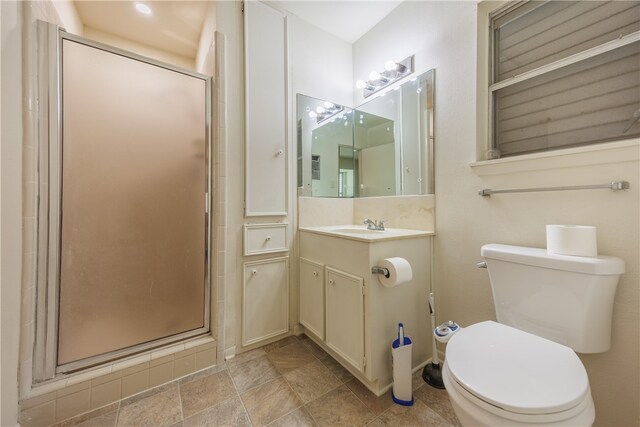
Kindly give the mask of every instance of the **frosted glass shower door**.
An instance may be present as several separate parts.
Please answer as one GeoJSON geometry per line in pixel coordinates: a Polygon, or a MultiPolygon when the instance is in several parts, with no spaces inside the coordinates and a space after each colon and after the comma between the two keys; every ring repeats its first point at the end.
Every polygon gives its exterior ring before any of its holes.
{"type": "Polygon", "coordinates": [[[62,366],[88,365],[136,351],[159,340],[204,332],[208,327],[208,268],[207,251],[208,215],[205,201],[208,188],[208,79],[126,55],[68,39],[62,39],[62,112],[61,227],[57,365],[62,366]]]}

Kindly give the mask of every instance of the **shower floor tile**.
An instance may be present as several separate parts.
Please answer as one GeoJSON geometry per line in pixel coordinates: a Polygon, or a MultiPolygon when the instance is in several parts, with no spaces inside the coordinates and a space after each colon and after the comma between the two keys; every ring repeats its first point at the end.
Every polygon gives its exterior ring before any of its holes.
{"type": "Polygon", "coordinates": [[[424,383],[418,372],[413,377],[415,404],[411,408],[393,404],[388,393],[379,398],[370,392],[327,353],[305,336],[291,337],[239,356],[218,367],[124,400],[102,409],[61,422],[57,427],[108,427],[133,426],[137,427],[248,426],[292,427],[345,425],[453,427],[459,425],[445,390],[435,389],[424,383]]]}

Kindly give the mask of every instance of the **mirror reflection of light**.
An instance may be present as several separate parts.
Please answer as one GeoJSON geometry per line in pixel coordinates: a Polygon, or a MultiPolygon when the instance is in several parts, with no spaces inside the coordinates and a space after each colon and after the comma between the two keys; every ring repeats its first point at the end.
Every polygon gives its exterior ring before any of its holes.
{"type": "Polygon", "coordinates": [[[324,103],[324,108],[329,109],[333,108],[336,105],[330,102],[326,101],[324,103]]]}

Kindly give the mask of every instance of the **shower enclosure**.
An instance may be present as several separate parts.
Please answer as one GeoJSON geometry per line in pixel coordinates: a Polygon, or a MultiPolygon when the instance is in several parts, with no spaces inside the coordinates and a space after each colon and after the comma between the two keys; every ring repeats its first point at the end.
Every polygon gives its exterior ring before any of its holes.
{"type": "Polygon", "coordinates": [[[211,190],[210,129],[210,77],[74,36],[50,24],[38,22],[39,101],[39,215],[38,296],[34,374],[36,381],[52,378],[58,373],[71,372],[208,332],[210,328],[210,266],[211,219],[209,205],[211,190]]]}

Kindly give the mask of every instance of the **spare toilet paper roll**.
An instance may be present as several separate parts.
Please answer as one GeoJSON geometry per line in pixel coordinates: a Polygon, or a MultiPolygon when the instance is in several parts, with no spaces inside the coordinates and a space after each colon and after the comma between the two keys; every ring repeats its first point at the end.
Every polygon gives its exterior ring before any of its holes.
{"type": "Polygon", "coordinates": [[[570,225],[547,225],[547,252],[551,254],[581,256],[597,256],[597,246],[596,227],[592,226],[570,225]]]}
{"type": "Polygon", "coordinates": [[[378,264],[378,266],[388,269],[389,273],[389,278],[382,274],[377,275],[380,281],[385,287],[395,287],[411,281],[412,279],[412,269],[410,264],[406,259],[399,257],[394,257],[381,260],[378,264]]]}

